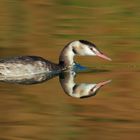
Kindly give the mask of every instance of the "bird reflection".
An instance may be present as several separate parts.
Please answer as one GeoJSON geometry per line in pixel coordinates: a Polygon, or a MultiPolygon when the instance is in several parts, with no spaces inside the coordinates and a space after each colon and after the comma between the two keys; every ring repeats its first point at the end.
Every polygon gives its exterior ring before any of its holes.
{"type": "Polygon", "coordinates": [[[72,97],[77,98],[85,98],[93,96],[97,94],[97,90],[98,92],[100,88],[105,85],[111,82],[111,80],[100,82],[96,84],[97,83],[82,83],[78,84],[74,82],[74,78],[76,75],[77,74],[73,71],[70,71],[66,72],[62,74],[59,75],[59,79],[62,87],[66,94],[72,97]]]}
{"type": "Polygon", "coordinates": [[[76,98],[83,98],[90,97],[96,95],[100,88],[105,85],[112,81],[110,80],[109,80],[97,83],[80,83],[78,84],[74,82],[74,81],[76,74],[77,73],[72,70],[68,70],[70,71],[66,71],[59,73],[44,73],[28,75],[18,76],[8,77],[4,76],[4,77],[0,75],[0,81],[3,82],[19,84],[29,85],[42,83],[51,79],[57,76],[59,76],[59,80],[62,87],[65,93],[70,96],[76,98]]]}
{"type": "Polygon", "coordinates": [[[14,76],[16,75],[8,77],[6,76],[0,76],[0,81],[3,82],[9,83],[20,84],[29,85],[33,84],[37,84],[42,83],[51,79],[54,77],[58,76],[60,74],[58,73],[50,72],[49,74],[47,73],[32,74],[30,75],[14,76]]]}

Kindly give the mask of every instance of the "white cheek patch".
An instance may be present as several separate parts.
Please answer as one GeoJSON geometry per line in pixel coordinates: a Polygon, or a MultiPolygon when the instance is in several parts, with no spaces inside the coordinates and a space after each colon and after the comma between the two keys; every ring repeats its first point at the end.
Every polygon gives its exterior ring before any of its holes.
{"type": "Polygon", "coordinates": [[[93,48],[93,50],[95,53],[99,53],[99,51],[97,49],[93,48]]]}
{"type": "Polygon", "coordinates": [[[80,56],[81,55],[85,56],[83,55],[92,56],[96,55],[88,46],[85,45],[81,46],[80,56]]]}
{"type": "MultiPolygon", "coordinates": [[[[78,41],[75,41],[71,43],[70,46],[71,48],[74,48],[75,51],[76,51],[76,54],[81,55],[81,56],[94,56],[97,55],[94,53],[94,51],[92,51],[89,46],[78,41]]],[[[93,48],[94,49],[94,48],[93,48]]],[[[96,52],[96,51],[95,52],[96,52]]]]}
{"type": "Polygon", "coordinates": [[[88,96],[90,94],[90,90],[95,86],[97,85],[95,84],[89,84],[81,83],[83,84],[79,84],[75,91],[74,90],[72,96],[79,98],[84,96],[88,96]]]}

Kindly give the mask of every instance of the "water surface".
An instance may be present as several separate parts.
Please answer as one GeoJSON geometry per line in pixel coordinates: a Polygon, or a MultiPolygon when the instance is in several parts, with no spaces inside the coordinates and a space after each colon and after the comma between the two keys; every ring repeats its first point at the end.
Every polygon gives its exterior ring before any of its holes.
{"type": "Polygon", "coordinates": [[[96,57],[76,57],[74,60],[82,65],[90,67],[94,71],[90,71],[78,73],[74,80],[77,83],[96,83],[112,79],[112,82],[101,88],[96,95],[89,98],[78,99],[68,96],[60,85],[58,76],[45,82],[39,84],[27,85],[12,84],[0,82],[0,139],[5,140],[59,140],[75,140],[79,139],[83,140],[88,139],[99,139],[110,140],[130,139],[140,140],[140,93],[139,95],[140,88],[139,84],[140,78],[140,57],[139,53],[140,49],[139,45],[140,43],[140,19],[139,0],[127,1],[114,1],[108,0],[103,2],[95,0],[94,2],[90,0],[85,1],[79,0],[56,0],[52,1],[48,0],[27,0],[23,1],[13,0],[2,0],[0,6],[0,56],[3,57],[19,55],[37,55],[56,62],[58,61],[59,54],[64,45],[73,40],[84,39],[94,42],[104,53],[111,57],[113,61],[109,62],[96,57]]]}

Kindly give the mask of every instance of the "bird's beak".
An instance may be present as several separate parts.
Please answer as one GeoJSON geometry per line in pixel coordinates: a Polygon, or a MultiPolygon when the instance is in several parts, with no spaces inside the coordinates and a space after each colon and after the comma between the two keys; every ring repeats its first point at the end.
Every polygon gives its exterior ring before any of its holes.
{"type": "Polygon", "coordinates": [[[97,84],[96,85],[96,90],[105,85],[111,82],[113,80],[106,80],[108,81],[100,82],[97,84]]]}
{"type": "Polygon", "coordinates": [[[107,60],[111,61],[113,60],[105,55],[105,54],[99,52],[97,53],[96,54],[96,55],[102,58],[107,60]]]}

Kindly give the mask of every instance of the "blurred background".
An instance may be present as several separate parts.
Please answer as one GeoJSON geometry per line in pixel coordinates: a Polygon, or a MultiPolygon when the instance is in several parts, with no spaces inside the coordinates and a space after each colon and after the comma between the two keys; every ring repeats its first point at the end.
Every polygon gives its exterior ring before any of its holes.
{"type": "Polygon", "coordinates": [[[54,62],[58,62],[59,53],[66,44],[73,40],[84,39],[95,43],[100,50],[112,58],[113,62],[108,62],[96,57],[76,57],[75,60],[82,65],[88,66],[94,69],[106,69],[108,72],[79,73],[75,79],[75,82],[80,83],[95,83],[101,81],[112,79],[112,82],[101,89],[97,95],[93,97],[85,99],[75,99],[66,95],[61,87],[57,77],[42,84],[25,86],[21,85],[16,85],[4,83],[0,83],[0,140],[56,140],[73,140],[82,139],[80,140],[91,139],[118,140],[125,139],[132,140],[130,139],[140,140],[140,88],[139,84],[140,78],[140,23],[140,0],[108,0],[104,1],[96,0],[37,0],[1,0],[0,5],[0,58],[18,55],[35,55],[43,57],[54,62]]]}

